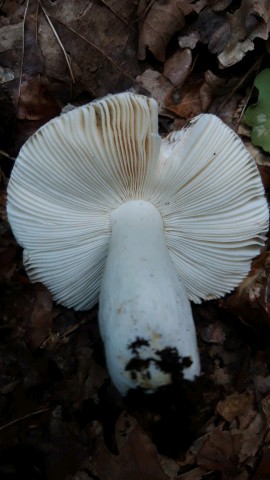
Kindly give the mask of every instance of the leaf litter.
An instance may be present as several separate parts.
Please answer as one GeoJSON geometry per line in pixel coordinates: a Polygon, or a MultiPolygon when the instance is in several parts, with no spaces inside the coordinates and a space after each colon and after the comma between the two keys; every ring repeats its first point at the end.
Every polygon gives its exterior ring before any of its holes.
{"type": "Polygon", "coordinates": [[[267,194],[270,188],[269,154],[253,144],[251,133],[242,120],[246,106],[258,101],[253,85],[258,72],[269,67],[269,10],[267,1],[198,0],[194,1],[156,0],[115,1],[59,0],[24,1],[10,0],[0,4],[0,150],[1,168],[0,185],[1,231],[0,250],[1,314],[0,337],[0,475],[1,479],[23,478],[57,480],[151,480],[264,480],[270,479],[270,428],[269,267],[268,243],[260,256],[254,260],[250,274],[234,292],[223,299],[193,306],[202,363],[202,377],[192,385],[185,381],[172,387],[169,395],[162,392],[145,398],[135,395],[122,399],[111,383],[107,372],[97,321],[97,309],[79,313],[54,304],[49,293],[42,284],[30,284],[23,268],[21,250],[12,236],[5,212],[6,188],[15,157],[25,140],[42,125],[69,105],[79,105],[99,96],[132,88],[139,93],[153,94],[159,105],[161,134],[182,127],[185,121],[202,112],[214,112],[239,133],[258,163],[267,194]]]}

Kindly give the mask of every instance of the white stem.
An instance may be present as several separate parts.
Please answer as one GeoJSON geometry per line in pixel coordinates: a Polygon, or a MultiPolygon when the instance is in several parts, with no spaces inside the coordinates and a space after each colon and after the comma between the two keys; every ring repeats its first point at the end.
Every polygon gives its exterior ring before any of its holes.
{"type": "Polygon", "coordinates": [[[181,376],[181,370],[184,378],[192,380],[201,372],[194,324],[190,305],[184,285],[179,279],[166,245],[163,230],[163,222],[159,211],[149,202],[137,200],[127,202],[115,210],[111,215],[112,235],[101,288],[99,312],[99,322],[101,334],[104,342],[107,364],[112,380],[122,395],[126,394],[129,389],[140,387],[150,392],[161,386],[172,382],[175,375],[181,376]]]}

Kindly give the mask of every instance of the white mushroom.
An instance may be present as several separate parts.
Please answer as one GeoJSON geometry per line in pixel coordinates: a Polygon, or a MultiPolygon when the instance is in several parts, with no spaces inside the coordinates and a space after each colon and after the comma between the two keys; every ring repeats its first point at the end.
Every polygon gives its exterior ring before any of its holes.
{"type": "Polygon", "coordinates": [[[192,381],[201,372],[193,318],[189,301],[217,298],[231,291],[248,274],[252,258],[259,254],[268,230],[268,209],[261,180],[255,163],[237,135],[215,116],[206,114],[195,118],[183,129],[161,140],[158,134],[158,112],[155,100],[128,92],[103,98],[54,119],[37,131],[21,149],[12,173],[8,189],[8,217],[15,236],[24,249],[24,264],[32,282],[41,281],[50,289],[56,301],[76,309],[89,309],[99,300],[99,322],[109,371],[113,381],[123,396],[132,388],[142,387],[147,393],[171,382],[178,375],[192,381]]]}

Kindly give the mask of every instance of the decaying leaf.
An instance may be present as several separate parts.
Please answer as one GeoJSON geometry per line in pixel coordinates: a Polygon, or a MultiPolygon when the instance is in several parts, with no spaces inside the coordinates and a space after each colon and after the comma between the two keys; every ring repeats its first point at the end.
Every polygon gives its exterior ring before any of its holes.
{"type": "Polygon", "coordinates": [[[203,82],[200,78],[195,80],[190,79],[179,91],[175,90],[166,100],[166,108],[178,116],[183,117],[181,118],[189,119],[197,115],[202,112],[201,96],[200,93],[203,82]]]}
{"type": "Polygon", "coordinates": [[[261,459],[258,468],[254,477],[254,480],[268,480],[270,477],[270,448],[266,446],[263,450],[262,458],[261,459]]]}
{"type": "Polygon", "coordinates": [[[20,83],[24,74],[30,77],[41,74],[41,83],[47,87],[63,104],[70,100],[74,93],[78,94],[83,91],[88,91],[93,96],[101,96],[113,91],[121,91],[133,86],[135,76],[139,73],[138,64],[136,57],[136,43],[137,31],[133,26],[136,19],[137,2],[89,2],[85,0],[62,2],[52,2],[48,0],[43,0],[39,2],[24,2],[17,11],[11,1],[1,7],[4,15],[0,17],[0,63],[2,67],[10,67],[14,73],[14,79],[9,86],[15,99],[20,94],[20,83]]]}
{"type": "Polygon", "coordinates": [[[189,119],[203,112],[207,112],[212,102],[213,98],[217,99],[220,95],[224,94],[224,86],[226,82],[225,80],[215,75],[209,70],[204,73],[204,75],[199,77],[191,74],[186,80],[184,86],[176,87],[169,92],[169,90],[164,100],[164,105],[167,110],[182,118],[189,119]]]}
{"type": "Polygon", "coordinates": [[[189,471],[178,476],[177,475],[177,480],[200,480],[202,479],[204,474],[205,474],[205,470],[204,470],[199,467],[195,467],[197,468],[193,468],[189,471]]]}
{"type": "Polygon", "coordinates": [[[48,17],[42,15],[40,19],[39,34],[39,41],[45,64],[45,71],[49,73],[50,78],[57,78],[65,82],[70,74],[67,63],[63,55],[63,51],[53,30],[48,36],[48,29],[52,30],[51,26],[48,22],[49,18],[68,56],[77,86],[77,91],[87,90],[93,96],[102,96],[110,92],[122,91],[133,86],[135,75],[139,73],[138,64],[136,60],[136,42],[137,32],[133,27],[136,17],[137,2],[90,2],[86,0],[70,1],[68,9],[66,3],[43,0],[42,4],[48,17]]]}
{"type": "MultiPolygon", "coordinates": [[[[241,432],[242,437],[241,444],[241,448],[239,454],[239,460],[241,464],[249,460],[254,458],[260,447],[264,438],[267,428],[265,421],[261,413],[257,413],[253,420],[251,422],[246,429],[242,429],[241,432]]],[[[237,429],[233,430],[233,434],[238,435],[240,431],[237,429]]]]}
{"type": "Polygon", "coordinates": [[[238,457],[241,447],[241,441],[240,436],[233,436],[230,431],[223,431],[219,429],[216,429],[209,435],[199,453],[198,452],[197,461],[198,465],[207,470],[217,470],[233,476],[239,473],[238,466],[238,457]]]}
{"type": "Polygon", "coordinates": [[[14,77],[13,81],[8,82],[12,84],[12,92],[14,92],[14,102],[19,98],[16,95],[16,88],[18,91],[19,80],[21,73],[22,49],[22,40],[23,22],[20,20],[17,24],[9,25],[2,25],[0,20],[0,62],[2,67],[5,68],[9,67],[12,72],[14,77]]]}
{"type": "Polygon", "coordinates": [[[198,14],[207,4],[209,0],[200,0],[195,2],[192,0],[159,0],[154,2],[150,3],[150,9],[146,9],[146,15],[143,15],[143,8],[139,9],[141,13],[140,18],[140,31],[139,40],[138,57],[141,61],[146,58],[146,51],[150,50],[158,61],[164,61],[166,56],[166,48],[168,43],[174,34],[181,31],[185,25],[185,16],[194,13],[198,14]]]}
{"type": "Polygon", "coordinates": [[[16,265],[15,258],[18,252],[18,247],[15,241],[11,239],[2,237],[0,240],[0,283],[2,284],[3,282],[11,279],[16,269],[16,265]]]}
{"type": "Polygon", "coordinates": [[[186,48],[187,49],[179,49],[165,61],[164,65],[164,69],[163,73],[166,78],[168,78],[174,87],[181,87],[189,74],[191,70],[192,62],[192,53],[190,49],[186,48]]]}
{"type": "MultiPolygon", "coordinates": [[[[263,398],[261,405],[262,405],[262,410],[264,414],[266,422],[267,425],[270,430],[270,393],[263,398]]],[[[270,392],[270,388],[268,388],[268,392],[270,392]]]]}
{"type": "Polygon", "coordinates": [[[24,77],[24,78],[21,84],[20,97],[19,99],[17,117],[21,120],[28,120],[40,122],[42,124],[53,118],[60,113],[60,109],[55,100],[41,82],[39,77],[24,77]]]}
{"type": "Polygon", "coordinates": [[[229,34],[229,28],[228,21],[225,14],[216,13],[210,8],[205,8],[200,13],[197,18],[191,26],[181,32],[179,36],[179,44],[181,48],[189,48],[193,49],[200,43],[208,45],[209,50],[211,53],[218,54],[223,51],[227,43],[229,34]]]}
{"type": "Polygon", "coordinates": [[[230,26],[230,35],[227,44],[222,53],[219,54],[218,59],[222,67],[228,67],[242,60],[246,53],[254,49],[254,40],[257,38],[267,40],[269,34],[270,24],[270,17],[269,4],[268,0],[258,0],[254,2],[253,0],[246,0],[241,2],[240,8],[233,13],[228,15],[230,26]]]}
{"type": "Polygon", "coordinates": [[[116,426],[116,434],[118,438],[118,444],[119,454],[115,455],[110,452],[105,445],[101,434],[99,435],[96,447],[92,457],[88,463],[87,469],[101,480],[137,480],[141,478],[145,480],[168,480],[169,477],[165,474],[160,464],[159,458],[155,446],[134,419],[123,413],[119,419],[116,426]]]}
{"type": "Polygon", "coordinates": [[[219,402],[217,406],[217,412],[228,422],[232,422],[236,418],[241,419],[241,417],[249,417],[249,424],[251,420],[257,414],[253,409],[253,401],[254,403],[253,395],[249,392],[243,393],[241,394],[236,392],[228,396],[227,396],[225,400],[219,402]]]}
{"type": "Polygon", "coordinates": [[[216,429],[212,431],[205,441],[197,456],[197,463],[202,467],[208,470],[217,470],[224,473],[226,478],[234,478],[244,470],[244,465],[251,459],[253,459],[260,447],[266,431],[266,426],[261,414],[257,413],[253,419],[246,428],[231,428],[231,430],[224,430],[216,429]]]}
{"type": "MultiPolygon", "coordinates": [[[[16,327],[13,334],[19,344],[23,340],[31,351],[38,349],[42,343],[48,336],[51,328],[54,315],[53,310],[53,305],[50,293],[41,283],[31,284],[28,279],[15,273],[15,254],[19,252],[15,242],[6,241],[2,246],[6,246],[6,260],[8,266],[13,259],[13,271],[11,271],[10,279],[17,284],[17,288],[8,296],[8,300],[1,309],[6,321],[16,319],[15,323],[16,327]]],[[[6,263],[3,262],[3,269],[6,263]]]]}
{"type": "Polygon", "coordinates": [[[155,98],[158,103],[159,107],[159,112],[163,113],[166,103],[166,98],[171,95],[172,89],[173,91],[173,86],[169,80],[162,74],[155,70],[147,69],[140,75],[135,80],[145,89],[150,92],[153,98],[155,98]]]}
{"type": "Polygon", "coordinates": [[[177,0],[156,0],[142,24],[139,39],[139,43],[138,58],[141,60],[145,59],[146,55],[146,49],[149,49],[159,61],[165,61],[165,53],[167,44],[175,32],[181,30],[185,24],[185,20],[181,8],[181,2],[177,0]]]}
{"type": "Polygon", "coordinates": [[[259,167],[269,167],[270,165],[270,158],[269,154],[265,153],[262,149],[257,147],[250,142],[249,140],[245,139],[243,139],[244,142],[247,148],[259,167]]]}
{"type": "Polygon", "coordinates": [[[254,49],[254,40],[257,38],[267,40],[270,27],[270,17],[268,0],[259,0],[255,2],[252,0],[243,0],[235,10],[235,2],[226,0],[215,2],[208,2],[208,6],[200,11],[198,16],[192,24],[180,32],[179,39],[179,45],[183,48],[189,48],[193,49],[200,43],[208,45],[209,52],[218,55],[219,68],[225,68],[233,65],[241,61],[248,52],[254,49]]]}
{"type": "Polygon", "coordinates": [[[270,297],[270,284],[269,280],[270,262],[270,253],[267,251],[253,261],[251,270],[249,274],[246,278],[234,292],[234,293],[219,301],[222,306],[240,317],[244,322],[254,327],[253,328],[270,325],[269,309],[270,297]]]}

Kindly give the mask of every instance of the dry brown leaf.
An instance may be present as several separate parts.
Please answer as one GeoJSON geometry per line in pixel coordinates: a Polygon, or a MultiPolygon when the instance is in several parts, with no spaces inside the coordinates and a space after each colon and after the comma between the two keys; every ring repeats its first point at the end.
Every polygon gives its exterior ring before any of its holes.
{"type": "Polygon", "coordinates": [[[27,283],[24,285],[22,281],[22,286],[13,292],[11,296],[8,297],[5,314],[6,318],[16,319],[15,324],[14,334],[17,339],[18,343],[23,339],[24,341],[31,350],[36,350],[48,336],[52,325],[54,315],[52,298],[48,290],[40,283],[30,284],[28,279],[26,279],[27,283]]]}
{"type": "Polygon", "coordinates": [[[138,58],[142,60],[146,58],[146,51],[148,48],[159,61],[165,61],[165,53],[167,44],[175,32],[179,31],[185,26],[185,19],[181,9],[182,2],[178,0],[158,0],[154,2],[152,7],[143,22],[140,29],[138,54],[138,58]]]}
{"type": "Polygon", "coordinates": [[[241,435],[232,435],[230,431],[221,431],[216,428],[208,437],[199,453],[198,452],[197,461],[198,465],[207,470],[217,470],[232,475],[236,475],[239,471],[238,457],[241,447],[241,435]]]}
{"type": "Polygon", "coordinates": [[[203,478],[203,474],[207,473],[199,467],[197,467],[185,473],[178,476],[177,475],[177,480],[200,480],[203,478]]]}
{"type": "Polygon", "coordinates": [[[36,2],[23,2],[19,7],[18,2],[6,2],[3,6],[3,16],[0,16],[0,25],[5,23],[0,30],[1,43],[0,52],[0,62],[2,67],[8,67],[13,74],[13,80],[7,83],[7,87],[16,105],[18,104],[20,93],[22,78],[23,73],[28,77],[36,76],[43,73],[44,62],[40,51],[36,36],[37,22],[37,16],[38,6],[36,2]]]}
{"type": "Polygon", "coordinates": [[[253,409],[253,403],[254,401],[253,396],[250,391],[241,394],[236,392],[230,395],[229,395],[223,400],[219,402],[216,409],[219,414],[228,422],[232,422],[235,418],[244,417],[248,417],[249,421],[247,422],[250,423],[251,419],[257,414],[253,409]]]}
{"type": "MultiPolygon", "coordinates": [[[[243,471],[238,475],[237,475],[232,479],[235,480],[250,480],[250,475],[248,471],[245,470],[243,471]]],[[[231,478],[225,475],[226,476],[223,476],[222,480],[231,480],[231,478]]]]}
{"type": "Polygon", "coordinates": [[[259,392],[265,394],[269,392],[270,392],[270,375],[265,376],[261,375],[257,375],[256,378],[256,387],[259,392]]]}
{"type": "Polygon", "coordinates": [[[24,77],[24,78],[21,84],[20,96],[19,100],[17,116],[19,120],[29,120],[38,122],[37,126],[46,122],[53,118],[60,113],[60,109],[55,100],[41,82],[39,77],[24,77]]]}
{"type": "Polygon", "coordinates": [[[213,11],[218,12],[222,12],[230,5],[232,0],[212,0],[211,2],[211,6],[213,10],[213,11]]]}
{"type": "Polygon", "coordinates": [[[242,124],[238,129],[238,133],[247,137],[243,139],[245,145],[251,155],[255,160],[257,164],[262,180],[264,186],[268,194],[270,188],[270,155],[265,152],[260,148],[253,145],[249,139],[250,137],[250,131],[245,127],[244,129],[242,124]]]}
{"type": "Polygon", "coordinates": [[[247,428],[243,430],[238,430],[232,431],[233,435],[239,435],[240,431],[242,435],[241,444],[241,448],[239,454],[239,460],[241,464],[251,458],[254,458],[258,451],[261,446],[264,436],[266,432],[266,424],[263,417],[261,413],[257,413],[256,415],[247,428]]]}
{"type": "Polygon", "coordinates": [[[200,80],[191,80],[186,82],[182,89],[174,91],[172,95],[166,98],[165,105],[168,110],[172,112],[176,115],[184,118],[189,119],[201,113],[202,113],[202,109],[201,98],[200,93],[203,80],[199,79],[200,80]]]}
{"type": "Polygon", "coordinates": [[[160,465],[167,476],[169,480],[175,480],[177,476],[177,474],[179,470],[179,464],[172,458],[167,457],[163,456],[159,456],[160,465]]]}
{"type": "Polygon", "coordinates": [[[27,333],[28,341],[31,346],[34,350],[38,348],[42,343],[48,335],[51,328],[52,328],[53,314],[53,304],[52,300],[51,295],[47,289],[42,284],[36,283],[33,287],[35,294],[33,309],[31,313],[30,322],[27,333]]]}
{"type": "Polygon", "coordinates": [[[125,90],[134,85],[134,78],[139,72],[138,63],[136,58],[137,38],[137,33],[134,25],[136,20],[137,2],[117,2],[110,0],[99,2],[88,2],[88,0],[68,0],[64,3],[59,1],[42,0],[41,2],[23,2],[19,9],[18,2],[5,2],[1,7],[3,13],[0,17],[0,63],[2,67],[9,67],[14,75],[14,80],[8,84],[16,103],[20,92],[20,83],[24,74],[32,78],[40,74],[42,83],[64,104],[71,100],[73,95],[77,95],[84,91],[88,91],[93,96],[101,96],[111,92],[125,90]]]}
{"type": "MultiPolygon", "coordinates": [[[[260,148],[253,145],[250,141],[246,140],[244,140],[245,145],[254,159],[256,160],[257,165],[261,166],[270,167],[270,155],[265,152],[260,148]]],[[[242,126],[241,129],[239,129],[238,133],[242,135],[247,135],[247,130],[243,130],[242,126]]]]}
{"type": "Polygon", "coordinates": [[[9,238],[5,239],[4,237],[0,237],[0,283],[4,282],[11,279],[16,269],[16,265],[15,258],[19,250],[18,246],[14,240],[9,238]]]}
{"type": "Polygon", "coordinates": [[[194,3],[194,0],[179,0],[179,4],[182,12],[185,16],[190,14],[192,13],[196,13],[198,14],[204,7],[208,5],[209,1],[210,0],[196,0],[194,3]]]}
{"type": "Polygon", "coordinates": [[[262,400],[261,404],[262,408],[268,428],[270,428],[270,394],[269,394],[262,400]]]}
{"type": "Polygon", "coordinates": [[[112,0],[101,2],[90,2],[86,0],[70,0],[66,2],[43,0],[42,4],[45,9],[48,19],[43,14],[40,18],[38,37],[45,64],[45,71],[51,80],[57,79],[57,81],[51,82],[55,92],[61,93],[59,80],[66,83],[70,73],[60,45],[48,22],[49,18],[62,43],[69,60],[75,80],[76,93],[85,90],[95,97],[102,96],[111,92],[125,90],[133,85],[135,77],[139,72],[136,56],[137,33],[133,25],[136,19],[137,2],[116,2],[112,0]]]}
{"type": "MultiPolygon", "coordinates": [[[[227,431],[218,429],[213,430],[208,436],[198,454],[196,463],[206,469],[210,469],[217,470],[224,473],[224,478],[238,478],[236,474],[240,474],[246,463],[255,458],[258,453],[267,430],[262,414],[254,412],[252,420],[248,422],[248,426],[243,426],[243,428],[233,428],[227,431]]],[[[233,416],[231,411],[227,418],[229,422],[233,416]]],[[[230,411],[227,409],[226,414],[230,411]]],[[[224,405],[224,412],[226,410],[224,405]]]]}
{"type": "Polygon", "coordinates": [[[223,388],[230,387],[232,380],[232,376],[227,367],[223,368],[222,368],[217,365],[212,376],[212,378],[215,384],[221,386],[225,387],[223,388]]]}
{"type": "Polygon", "coordinates": [[[241,3],[240,8],[233,13],[228,15],[230,26],[230,35],[226,46],[223,51],[219,54],[218,59],[222,68],[231,66],[242,60],[246,53],[254,49],[254,40],[257,38],[267,40],[270,28],[270,19],[269,0],[258,0],[255,2],[252,0],[246,0],[241,3]]]}
{"type": "Polygon", "coordinates": [[[225,342],[226,338],[226,334],[224,330],[223,325],[219,322],[218,321],[205,327],[201,332],[201,338],[207,343],[222,344],[225,342]]]}
{"type": "Polygon", "coordinates": [[[218,55],[220,68],[228,67],[242,60],[246,53],[254,49],[254,39],[259,38],[264,40],[268,39],[270,24],[270,17],[269,4],[268,0],[259,0],[255,2],[251,0],[242,1],[239,8],[232,13],[226,13],[226,10],[233,2],[225,0],[218,2],[210,2],[210,6],[200,11],[198,17],[190,27],[182,31],[179,37],[179,43],[180,47],[194,49],[199,42],[207,45],[210,52],[218,55]]]}
{"type": "Polygon", "coordinates": [[[116,435],[118,439],[118,444],[119,454],[115,455],[110,452],[105,445],[102,435],[97,436],[97,445],[88,465],[88,469],[92,475],[96,475],[101,480],[154,480],[168,480],[168,477],[161,468],[156,448],[149,438],[134,419],[123,412],[118,421],[116,427],[116,435]]]}
{"type": "Polygon", "coordinates": [[[166,56],[166,48],[169,41],[176,32],[180,32],[185,25],[185,16],[186,16],[192,13],[198,13],[208,4],[208,0],[201,0],[194,2],[194,0],[159,0],[152,3],[149,10],[146,8],[147,15],[144,19],[143,12],[146,9],[141,6],[139,10],[141,14],[138,56],[139,60],[144,60],[146,57],[146,52],[148,48],[159,61],[164,61],[166,56]]]}
{"type": "Polygon", "coordinates": [[[192,53],[190,49],[180,49],[177,51],[165,61],[164,65],[164,69],[163,73],[165,77],[169,79],[172,84],[176,87],[181,87],[184,82],[189,74],[191,69],[192,63],[192,53]]]}
{"type": "Polygon", "coordinates": [[[223,51],[227,43],[229,35],[229,24],[225,15],[217,14],[210,8],[204,8],[199,15],[193,24],[185,31],[180,34],[179,39],[179,44],[181,48],[189,48],[194,49],[198,42],[205,44],[208,44],[208,47],[211,53],[219,54],[223,51]]]}
{"type": "Polygon", "coordinates": [[[202,107],[203,111],[207,111],[212,102],[213,98],[217,99],[220,95],[224,94],[225,87],[226,83],[226,79],[221,78],[217,76],[209,70],[207,70],[204,75],[204,82],[201,87],[200,92],[202,107]]]}
{"type": "Polygon", "coordinates": [[[82,388],[80,402],[86,399],[95,397],[98,389],[103,385],[105,380],[109,377],[107,370],[103,367],[99,365],[93,360],[92,355],[93,351],[88,348],[81,349],[77,352],[78,364],[78,377],[79,383],[82,388]]]}
{"type": "Polygon", "coordinates": [[[18,99],[18,93],[19,81],[21,73],[22,47],[22,39],[23,23],[21,20],[18,24],[8,25],[1,26],[0,31],[0,62],[2,67],[9,67],[15,79],[7,84],[9,91],[12,95],[15,103],[18,99]]]}
{"type": "Polygon", "coordinates": [[[240,319],[249,325],[255,327],[270,326],[270,318],[269,314],[270,308],[270,279],[269,275],[270,269],[270,252],[268,251],[263,253],[253,261],[250,273],[235,291],[234,293],[221,300],[220,301],[220,305],[239,316],[240,319]]]}
{"type": "Polygon", "coordinates": [[[212,104],[212,100],[217,99],[220,95],[224,95],[224,89],[226,92],[226,80],[215,75],[208,69],[204,74],[200,76],[192,75],[186,80],[182,88],[176,87],[171,92],[168,92],[166,98],[164,99],[166,108],[175,114],[183,118],[189,119],[203,112],[207,112],[212,104]]]}
{"type": "Polygon", "coordinates": [[[159,113],[163,113],[166,103],[166,98],[172,94],[173,87],[170,81],[163,75],[155,70],[147,69],[141,75],[136,78],[136,81],[145,89],[150,92],[152,97],[157,101],[159,108],[159,113]]]}
{"type": "Polygon", "coordinates": [[[270,476],[270,447],[268,446],[263,449],[263,454],[255,475],[252,480],[269,480],[270,476]]]}

